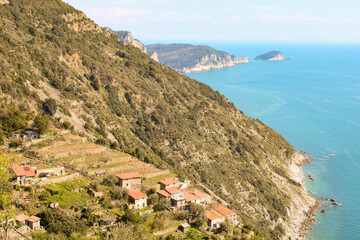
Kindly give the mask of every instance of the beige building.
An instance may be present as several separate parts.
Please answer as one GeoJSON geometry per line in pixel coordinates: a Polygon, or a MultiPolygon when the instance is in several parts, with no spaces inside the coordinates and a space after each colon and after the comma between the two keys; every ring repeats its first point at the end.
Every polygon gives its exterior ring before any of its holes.
{"type": "Polygon", "coordinates": [[[13,167],[12,165],[12,171],[14,172],[16,184],[21,185],[31,185],[34,183],[35,179],[34,179],[36,175],[34,171],[30,165],[26,165],[22,166],[18,165],[14,165],[13,167]]]}
{"type": "Polygon", "coordinates": [[[119,174],[115,176],[119,178],[119,185],[124,188],[129,189],[136,189],[140,188],[142,176],[137,172],[131,172],[133,173],[129,173],[119,174]]]}
{"type": "Polygon", "coordinates": [[[147,195],[136,189],[130,189],[129,191],[129,195],[130,201],[133,205],[136,210],[138,210],[146,207],[147,205],[147,195]]]}
{"type": "Polygon", "coordinates": [[[218,228],[220,227],[220,223],[224,222],[226,219],[230,222],[236,224],[237,224],[236,216],[237,216],[236,212],[235,212],[228,208],[222,205],[218,205],[210,209],[210,211],[206,211],[205,216],[206,216],[208,220],[208,224],[209,228],[218,228]]]}
{"type": "Polygon", "coordinates": [[[35,231],[41,228],[40,222],[41,218],[34,216],[32,216],[30,217],[24,214],[19,214],[21,215],[17,215],[16,218],[15,217],[17,223],[23,223],[33,231],[35,231]]]}

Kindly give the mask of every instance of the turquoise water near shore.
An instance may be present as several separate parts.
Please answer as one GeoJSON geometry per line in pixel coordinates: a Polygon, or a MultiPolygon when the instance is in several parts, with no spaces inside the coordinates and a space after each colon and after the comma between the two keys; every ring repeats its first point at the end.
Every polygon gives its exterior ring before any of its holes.
{"type": "Polygon", "coordinates": [[[324,197],[336,199],[342,205],[335,208],[325,203],[322,208],[326,210],[325,214],[317,213],[317,223],[312,225],[309,235],[310,239],[360,239],[360,84],[360,44],[279,44],[207,43],[212,47],[229,52],[238,56],[249,56],[250,64],[239,64],[230,68],[191,73],[187,75],[209,85],[223,94],[248,116],[259,119],[280,133],[298,150],[305,150],[314,160],[302,167],[306,175],[311,174],[317,179],[313,182],[307,178],[306,182],[307,188],[313,195],[319,198],[324,197]],[[275,49],[279,50],[292,59],[279,62],[265,62],[252,60],[256,55],[275,49]]]}

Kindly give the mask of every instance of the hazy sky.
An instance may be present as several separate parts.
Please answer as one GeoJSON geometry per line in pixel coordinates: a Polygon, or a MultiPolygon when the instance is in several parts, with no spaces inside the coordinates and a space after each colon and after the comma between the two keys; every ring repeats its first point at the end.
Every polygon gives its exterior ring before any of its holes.
{"type": "Polygon", "coordinates": [[[132,32],[135,37],[143,41],[161,40],[165,41],[196,40],[203,41],[219,40],[248,42],[252,41],[263,42],[360,42],[360,0],[215,0],[102,0],[64,0],[74,7],[84,12],[97,23],[102,26],[109,26],[115,30],[127,30],[132,32]]]}

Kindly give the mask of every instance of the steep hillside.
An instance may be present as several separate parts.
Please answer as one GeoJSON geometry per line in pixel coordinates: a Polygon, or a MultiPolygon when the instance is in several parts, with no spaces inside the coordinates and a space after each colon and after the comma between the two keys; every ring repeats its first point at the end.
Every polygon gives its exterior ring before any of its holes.
{"type": "Polygon", "coordinates": [[[253,225],[265,238],[278,238],[286,232],[290,235],[289,228],[297,230],[299,222],[292,226],[293,214],[301,221],[306,215],[311,200],[297,181],[293,180],[289,169],[295,150],[283,137],[259,121],[247,117],[222,95],[208,86],[180,74],[170,68],[156,62],[137,48],[119,41],[118,37],[97,25],[83,14],[60,0],[13,0],[8,4],[0,5],[0,93],[1,99],[0,110],[1,136],[6,137],[27,127],[34,121],[35,126],[42,128],[47,121],[58,127],[65,121],[69,121],[77,132],[81,132],[98,143],[120,149],[142,160],[163,168],[171,168],[176,172],[182,171],[198,185],[227,201],[240,215],[244,222],[253,225]]]}
{"type": "Polygon", "coordinates": [[[238,63],[247,63],[248,61],[247,57],[239,58],[235,56],[228,53],[216,50],[206,45],[176,44],[153,44],[151,45],[147,45],[148,52],[156,52],[160,63],[171,67],[179,72],[185,73],[195,71],[199,71],[233,66],[238,63]]]}

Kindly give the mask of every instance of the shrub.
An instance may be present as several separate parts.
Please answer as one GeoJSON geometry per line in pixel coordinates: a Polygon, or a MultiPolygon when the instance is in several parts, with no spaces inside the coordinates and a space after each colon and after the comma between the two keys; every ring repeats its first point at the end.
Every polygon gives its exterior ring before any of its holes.
{"type": "Polygon", "coordinates": [[[51,98],[49,98],[45,100],[43,104],[43,108],[44,112],[52,116],[53,115],[56,113],[57,109],[57,104],[55,100],[51,98]]]}

